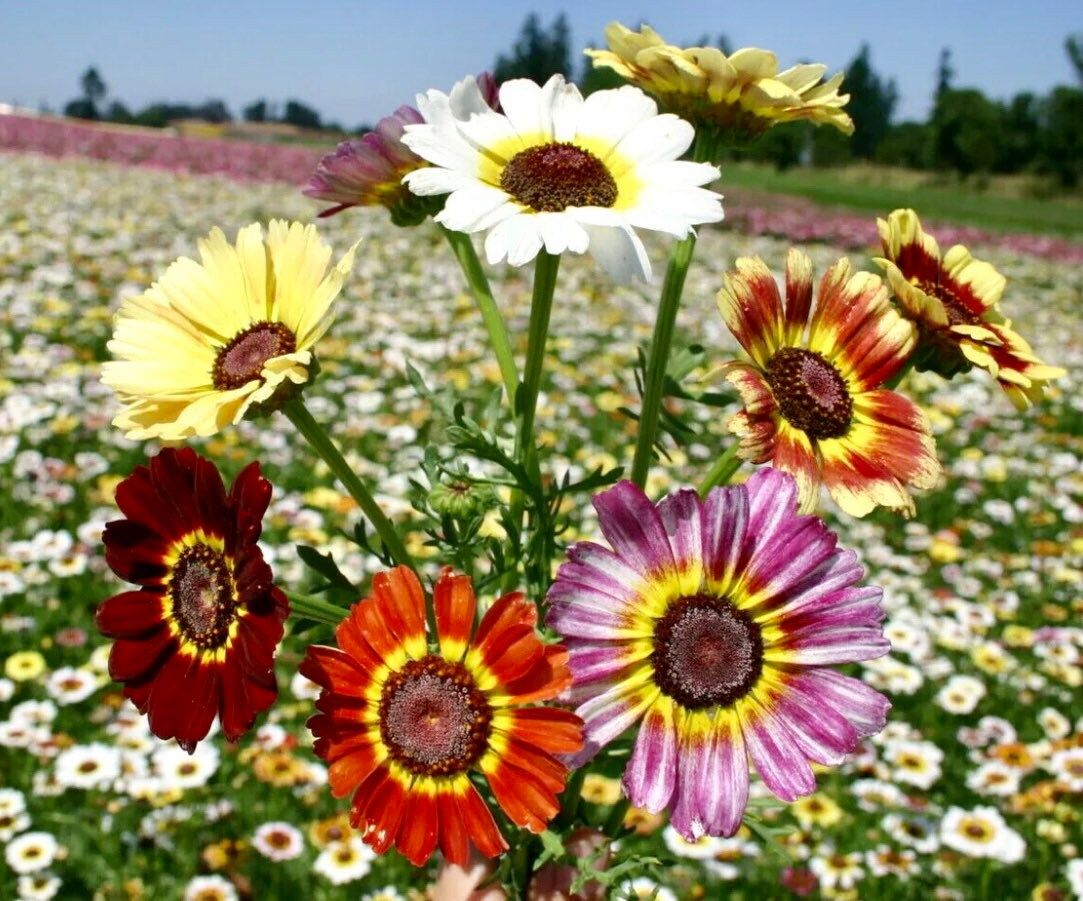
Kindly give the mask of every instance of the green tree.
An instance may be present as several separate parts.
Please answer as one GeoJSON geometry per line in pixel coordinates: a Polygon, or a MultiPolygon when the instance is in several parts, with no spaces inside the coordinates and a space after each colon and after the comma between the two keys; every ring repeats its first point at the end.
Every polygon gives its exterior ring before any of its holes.
{"type": "Polygon", "coordinates": [[[566,17],[563,13],[554,20],[548,30],[543,27],[537,14],[531,13],[524,22],[514,46],[509,55],[499,54],[493,68],[494,79],[499,83],[515,78],[528,78],[542,84],[554,74],[571,74],[570,49],[570,32],[566,17]]]}
{"type": "Polygon", "coordinates": [[[941,49],[939,57],[936,78],[936,85],[935,98],[938,102],[940,97],[950,90],[954,79],[955,73],[951,60],[952,56],[951,48],[945,47],[941,49]]]}
{"type": "Polygon", "coordinates": [[[1004,116],[1002,108],[976,89],[949,89],[939,97],[932,118],[934,134],[933,151],[935,163],[940,167],[953,169],[965,176],[980,172],[991,172],[996,167],[999,142],[1003,134],[1004,116]]]}
{"type": "Polygon", "coordinates": [[[898,92],[894,80],[883,80],[872,68],[869,45],[863,44],[858,54],[846,69],[843,87],[851,96],[847,108],[856,126],[851,141],[852,151],[855,157],[866,159],[872,158],[879,143],[887,133],[898,98],[898,92]]]}
{"type": "Polygon", "coordinates": [[[1042,171],[1053,175],[1063,187],[1077,187],[1083,179],[1083,90],[1060,85],[1042,102],[1040,117],[1042,127],[1039,142],[1038,168],[1042,171]]]}
{"type": "Polygon", "coordinates": [[[313,108],[297,100],[287,100],[282,121],[302,128],[317,129],[321,127],[321,121],[319,113],[313,108]]]}
{"type": "Polygon", "coordinates": [[[1065,49],[1071,63],[1075,71],[1077,79],[1082,87],[1083,85],[1083,33],[1076,33],[1068,37],[1065,42],[1065,49]]]}
{"type": "Polygon", "coordinates": [[[916,169],[927,169],[932,165],[934,132],[930,124],[907,121],[893,125],[878,145],[874,158],[876,162],[887,165],[916,169]]]}
{"type": "Polygon", "coordinates": [[[268,105],[266,100],[262,98],[243,108],[242,114],[245,121],[250,122],[264,122],[268,121],[268,105]]]}

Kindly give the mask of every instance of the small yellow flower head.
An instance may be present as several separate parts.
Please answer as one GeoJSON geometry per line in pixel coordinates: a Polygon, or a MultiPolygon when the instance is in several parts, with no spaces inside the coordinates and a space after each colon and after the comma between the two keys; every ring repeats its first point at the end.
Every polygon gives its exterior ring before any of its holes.
{"type": "Polygon", "coordinates": [[[842,811],[836,802],[826,795],[818,793],[800,798],[791,804],[791,811],[802,826],[807,828],[812,825],[827,827],[834,825],[842,818],[842,811]]]}
{"type": "Polygon", "coordinates": [[[826,82],[820,81],[827,67],[819,64],[796,65],[780,73],[776,55],[760,48],[742,48],[729,55],[714,47],[683,48],[667,44],[659,34],[644,24],[637,33],[614,21],[605,29],[609,50],[586,50],[596,67],[608,67],[654,96],[663,110],[675,113],[692,122],[699,129],[709,129],[727,143],[743,143],[760,136],[773,124],[806,119],[816,124],[829,124],[850,135],[855,126],[843,108],[850,96],[838,93],[843,75],[837,74],[826,82]]]}
{"type": "Polygon", "coordinates": [[[5,660],[4,671],[6,676],[15,682],[23,682],[35,679],[42,675],[46,668],[45,658],[38,652],[34,651],[21,651],[13,654],[5,660]]]}
{"type": "Polygon", "coordinates": [[[116,317],[114,336],[108,346],[114,358],[102,366],[102,381],[116,392],[124,408],[113,422],[130,438],[174,440],[210,436],[258,409],[273,408],[311,379],[315,366],[314,347],[334,319],[334,302],[352,266],[354,247],[330,270],[331,250],[312,226],[276,220],[270,223],[266,237],[258,222],[240,230],[233,245],[217,227],[199,243],[200,262],[181,257],[144,294],[124,302],[116,317]]]}

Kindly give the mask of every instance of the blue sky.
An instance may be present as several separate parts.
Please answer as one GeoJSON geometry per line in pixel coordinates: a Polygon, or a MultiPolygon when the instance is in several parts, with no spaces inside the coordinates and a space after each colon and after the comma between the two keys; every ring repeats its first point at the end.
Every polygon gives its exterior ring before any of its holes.
{"type": "Polygon", "coordinates": [[[135,3],[118,0],[0,0],[0,101],[58,108],[77,93],[78,76],[91,63],[98,67],[114,96],[134,108],[155,100],[198,101],[221,96],[237,115],[243,105],[261,96],[280,101],[295,96],[349,126],[376,120],[427,87],[447,88],[462,75],[489,67],[497,54],[510,47],[527,12],[538,11],[546,22],[565,9],[572,28],[573,47],[599,44],[606,23],[616,18],[630,25],[646,19],[675,44],[723,32],[734,46],[755,45],[775,50],[783,67],[801,59],[827,63],[833,70],[845,66],[864,40],[871,45],[875,69],[897,80],[901,96],[897,118],[923,117],[928,109],[940,47],[952,47],[958,86],[977,86],[995,98],[1074,81],[1062,44],[1066,35],[1083,27],[1078,7],[1065,0],[948,0],[895,3],[774,0],[770,3],[598,0],[572,2],[449,0],[283,2],[243,0],[135,3]]]}

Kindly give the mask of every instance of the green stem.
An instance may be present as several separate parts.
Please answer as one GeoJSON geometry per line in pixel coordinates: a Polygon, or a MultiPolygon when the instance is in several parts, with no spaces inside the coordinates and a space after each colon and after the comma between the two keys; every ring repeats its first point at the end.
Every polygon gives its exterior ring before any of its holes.
{"type": "MultiPolygon", "coordinates": [[[[560,257],[541,250],[536,259],[528,338],[523,380],[516,392],[514,406],[518,421],[516,440],[516,457],[528,475],[540,481],[540,473],[534,439],[534,425],[555,287],[560,257]]],[[[518,524],[521,532],[525,501],[524,491],[519,487],[512,494],[510,511],[512,522],[518,524]]],[[[510,591],[516,585],[516,574],[514,568],[506,573],[501,585],[504,591],[510,591]]]]}
{"type": "Polygon", "coordinates": [[[719,485],[728,484],[729,480],[740,467],[743,461],[738,456],[739,442],[735,440],[715,462],[702,481],[699,487],[699,495],[704,496],[713,488],[719,485]]]}
{"type": "Polygon", "coordinates": [[[687,273],[695,248],[696,239],[693,233],[675,245],[671,254],[662,290],[647,366],[643,402],[631,475],[632,481],[642,489],[645,485],[652,458],[662,403],[663,387],[676,319],[687,273]]]}
{"type": "Polygon", "coordinates": [[[334,626],[339,625],[349,612],[345,609],[310,595],[290,593],[288,597],[292,614],[334,626]]]}
{"type": "Polygon", "coordinates": [[[500,369],[509,404],[514,404],[519,377],[506,325],[494,298],[488,281],[469,235],[441,227],[460,265],[480,312],[489,337],[490,343],[500,369]]]}
{"type": "Polygon", "coordinates": [[[542,373],[555,285],[560,257],[541,250],[537,256],[523,381],[516,399],[516,409],[521,418],[519,433],[520,457],[524,463],[535,455],[533,430],[542,373]]]}
{"type": "Polygon", "coordinates": [[[624,819],[628,812],[631,806],[631,802],[627,797],[623,797],[613,805],[611,812],[604,823],[603,831],[606,836],[615,837],[619,836],[623,829],[624,819]]]}
{"type": "Polygon", "coordinates": [[[355,500],[379,536],[385,548],[397,563],[413,568],[414,563],[393,525],[380,508],[359,476],[355,474],[331,438],[305,407],[301,398],[296,398],[284,405],[283,412],[330,468],[332,472],[355,500]]]}

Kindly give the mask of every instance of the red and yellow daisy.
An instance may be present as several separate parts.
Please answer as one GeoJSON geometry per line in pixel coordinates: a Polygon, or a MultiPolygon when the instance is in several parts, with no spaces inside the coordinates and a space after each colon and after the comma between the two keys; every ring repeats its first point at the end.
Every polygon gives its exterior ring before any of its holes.
{"type": "Polygon", "coordinates": [[[354,605],[335,633],[339,648],[312,646],[299,670],[323,689],[316,705],[320,713],[309,721],[317,754],[328,762],[330,787],[337,798],[353,793],[350,821],[372,848],[381,854],[394,846],[415,865],[423,865],[438,845],[448,862],[466,864],[471,843],[487,856],[500,855],[508,846],[469,774],[473,771],[484,775],[497,803],[515,824],[540,833],[557,811],[568,768],[553,755],[572,753],[582,747],[582,722],[570,711],[534,705],[554,697],[571,685],[565,648],[544,644],[535,630],[538,611],[518,592],[497,599],[474,629],[476,601],[471,579],[445,568],[433,589],[435,636],[427,632],[427,603],[417,576],[405,566],[376,574],[371,596],[354,605]]]}
{"type": "Polygon", "coordinates": [[[258,462],[250,464],[239,474],[228,495],[215,465],[188,449],[162,451],[118,485],[115,500],[126,518],[108,523],[103,537],[108,565],[122,578],[141,587],[104,600],[97,612],[98,627],[105,636],[116,639],[109,656],[110,677],[124,684],[124,694],[148,717],[151,731],[162,739],[174,737],[189,752],[206,736],[216,715],[228,740],[237,740],[278,696],[273,664],[289,607],[284,593],[273,585],[272,573],[257,544],[272,485],[261,476],[258,462]]]}
{"type": "Polygon", "coordinates": [[[974,259],[964,245],[953,245],[942,258],[937,240],[923,230],[918,215],[911,208],[892,211],[887,220],[877,219],[885,258],[876,258],[905,316],[914,322],[919,332],[914,366],[921,371],[932,370],[947,378],[976,365],[993,375],[1020,411],[1042,398],[1045,383],[1065,375],[1064,369],[1043,364],[1000,312],[998,304],[1005,287],[1005,278],[989,263],[974,259]]]}
{"type": "Polygon", "coordinates": [[[841,259],[824,274],[814,306],[811,265],[805,253],[791,249],[787,262],[785,302],[769,269],[759,258],[739,258],[718,296],[719,308],[730,330],[752,358],[752,363],[733,362],[723,367],[727,379],[740,391],[745,408],[732,419],[729,428],[741,437],[739,455],[756,463],[771,463],[797,479],[803,512],[814,510],[822,483],[842,510],[861,517],[880,505],[911,515],[915,507],[907,488],[931,489],[941,472],[926,417],[912,401],[881,386],[897,373],[911,355],[915,341],[913,327],[894,310],[880,278],[865,272],[853,273],[847,259],[841,259]]]}

